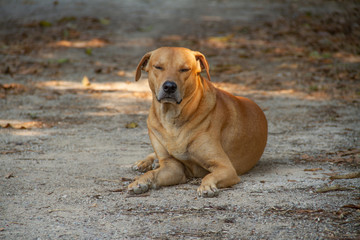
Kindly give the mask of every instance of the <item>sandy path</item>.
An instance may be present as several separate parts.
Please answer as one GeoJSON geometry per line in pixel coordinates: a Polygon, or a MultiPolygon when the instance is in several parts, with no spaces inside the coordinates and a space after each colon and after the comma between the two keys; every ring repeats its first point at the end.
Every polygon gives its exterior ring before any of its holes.
{"type": "MultiPolygon", "coordinates": [[[[359,178],[331,180],[331,176],[359,172],[360,111],[358,97],[349,94],[343,98],[325,91],[315,92],[298,79],[319,66],[319,62],[307,62],[301,58],[282,54],[282,47],[293,47],[294,41],[285,46],[281,40],[261,38],[265,33],[255,27],[276,20],[290,8],[294,11],[321,11],[321,4],[309,3],[297,8],[290,3],[258,1],[179,1],[175,3],[153,1],[61,1],[55,6],[52,1],[0,1],[0,15],[4,16],[0,24],[0,32],[2,39],[0,85],[0,239],[287,239],[355,239],[359,237],[359,178]],[[152,151],[147,134],[146,119],[151,97],[145,76],[137,83],[133,82],[134,71],[139,60],[144,53],[164,44],[180,45],[202,51],[208,57],[214,80],[218,86],[235,94],[250,97],[264,109],[269,122],[269,138],[266,150],[259,164],[249,173],[242,176],[242,181],[231,189],[223,190],[218,198],[210,199],[197,198],[195,193],[200,180],[190,180],[187,184],[154,190],[137,197],[127,196],[126,185],[138,174],[131,170],[130,165],[152,151]],[[133,129],[124,127],[130,122],[136,122],[139,126],[133,129]],[[90,80],[89,87],[81,83],[85,74],[90,80]]],[[[328,3],[328,10],[336,9],[336,4],[328,3]]],[[[332,80],[323,85],[333,87],[332,80]]]]}

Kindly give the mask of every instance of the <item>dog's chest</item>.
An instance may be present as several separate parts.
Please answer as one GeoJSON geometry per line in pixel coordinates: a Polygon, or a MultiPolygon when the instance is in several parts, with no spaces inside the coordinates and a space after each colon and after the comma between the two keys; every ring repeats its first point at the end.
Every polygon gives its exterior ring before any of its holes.
{"type": "Polygon", "coordinates": [[[171,155],[177,159],[183,161],[189,160],[188,148],[188,144],[189,142],[186,136],[180,132],[174,131],[176,132],[167,132],[166,136],[161,137],[163,138],[163,144],[170,155],[171,155]]]}
{"type": "Polygon", "coordinates": [[[189,155],[187,151],[187,146],[181,145],[168,145],[167,148],[168,152],[175,158],[182,161],[186,161],[189,160],[189,155]]]}

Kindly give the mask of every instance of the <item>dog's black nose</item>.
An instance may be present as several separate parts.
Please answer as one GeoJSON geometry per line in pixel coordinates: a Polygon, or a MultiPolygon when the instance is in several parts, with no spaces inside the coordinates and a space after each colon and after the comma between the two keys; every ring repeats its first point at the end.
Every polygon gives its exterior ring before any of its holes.
{"type": "Polygon", "coordinates": [[[176,91],[177,87],[177,86],[175,82],[167,81],[163,84],[163,89],[165,93],[170,94],[174,93],[176,91]]]}

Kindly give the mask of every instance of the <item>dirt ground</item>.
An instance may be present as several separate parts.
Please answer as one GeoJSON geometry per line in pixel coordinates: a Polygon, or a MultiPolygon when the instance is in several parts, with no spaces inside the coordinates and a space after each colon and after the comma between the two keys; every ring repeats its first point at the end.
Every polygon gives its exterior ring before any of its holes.
{"type": "Polygon", "coordinates": [[[0,234],[0,239],[360,239],[360,106],[360,3],[356,1],[295,1],[275,0],[237,1],[233,0],[127,1],[62,0],[54,1],[26,0],[0,1],[0,234]],[[154,190],[139,196],[128,195],[125,188],[139,173],[131,170],[131,164],[153,151],[147,133],[146,120],[151,98],[145,73],[139,82],[134,82],[134,71],[143,54],[160,46],[181,46],[200,51],[205,54],[210,64],[212,79],[217,86],[234,94],[249,97],[259,104],[266,114],[269,124],[268,145],[260,162],[252,171],[242,176],[242,182],[229,189],[223,189],[218,197],[210,199],[198,198],[196,192],[200,179],[192,179],[186,184],[154,190]]]}

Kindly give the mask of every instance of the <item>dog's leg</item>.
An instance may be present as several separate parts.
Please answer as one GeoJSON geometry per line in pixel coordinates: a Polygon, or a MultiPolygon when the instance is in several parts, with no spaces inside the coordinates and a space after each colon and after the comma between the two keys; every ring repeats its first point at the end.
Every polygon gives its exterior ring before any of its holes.
{"type": "Polygon", "coordinates": [[[218,195],[218,188],[222,188],[229,187],[239,182],[240,178],[237,173],[230,160],[224,151],[220,143],[212,140],[211,136],[205,134],[198,137],[197,141],[189,148],[190,155],[194,157],[194,161],[200,166],[209,172],[202,180],[202,182],[200,186],[197,190],[198,195],[202,197],[213,197],[218,195]]]}
{"type": "Polygon", "coordinates": [[[218,195],[218,188],[222,188],[229,187],[233,185],[238,183],[240,181],[240,177],[237,174],[235,170],[232,166],[217,166],[211,168],[211,172],[202,179],[202,182],[200,186],[197,190],[198,195],[202,197],[214,197],[218,195]]]}
{"type": "Polygon", "coordinates": [[[183,164],[176,160],[171,158],[160,161],[160,168],[147,172],[141,176],[136,180],[128,186],[128,192],[131,194],[138,194],[143,193],[147,191],[151,188],[157,188],[161,186],[165,186],[174,185],[182,183],[185,183],[187,179],[185,173],[185,168],[183,164]]]}
{"type": "Polygon", "coordinates": [[[150,153],[145,159],[137,161],[132,167],[132,168],[134,171],[147,172],[147,171],[155,169],[159,167],[159,164],[156,158],[156,154],[154,153],[150,153]]]}

